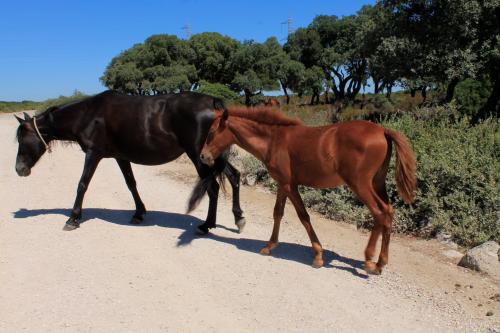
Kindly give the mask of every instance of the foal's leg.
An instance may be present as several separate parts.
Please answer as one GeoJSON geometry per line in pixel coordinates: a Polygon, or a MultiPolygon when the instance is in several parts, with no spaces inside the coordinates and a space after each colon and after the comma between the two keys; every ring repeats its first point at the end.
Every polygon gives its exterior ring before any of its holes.
{"type": "Polygon", "coordinates": [[[269,241],[268,241],[266,246],[260,251],[261,254],[268,255],[270,254],[271,250],[275,248],[278,244],[279,233],[280,225],[283,215],[287,197],[280,185],[276,197],[276,202],[274,207],[274,211],[273,215],[274,221],[272,234],[269,241]]]}
{"type": "Polygon", "coordinates": [[[388,195],[387,195],[385,183],[385,176],[381,180],[378,176],[374,180],[374,186],[378,196],[379,201],[379,207],[383,210],[385,214],[385,218],[383,223],[382,242],[381,249],[377,265],[380,271],[388,263],[389,249],[390,238],[392,230],[392,224],[394,209],[389,203],[388,195]]]}
{"type": "Polygon", "coordinates": [[[243,216],[243,212],[240,206],[239,194],[240,190],[240,172],[233,166],[227,161],[226,167],[224,169],[224,173],[227,177],[231,185],[232,189],[232,211],[235,219],[235,223],[238,228],[238,232],[241,233],[245,227],[246,221],[243,216]]]}
{"type": "Polygon", "coordinates": [[[368,208],[374,220],[374,224],[365,252],[365,269],[368,273],[377,275],[381,273],[384,263],[381,266],[377,265],[372,261],[379,236],[384,231],[385,236],[383,236],[385,240],[384,250],[388,251],[390,232],[390,228],[385,228],[389,217],[388,213],[389,211],[387,206],[377,194],[373,188],[371,181],[367,180],[365,182],[356,184],[355,186],[351,186],[351,189],[356,193],[358,197],[368,208]]]}
{"type": "Polygon", "coordinates": [[[143,221],[143,217],[146,211],[146,209],[141,199],[137,190],[136,183],[131,166],[130,162],[125,160],[120,159],[116,159],[117,162],[122,172],[129,190],[132,194],[135,203],[136,209],[135,213],[131,219],[130,223],[134,224],[138,224],[143,221]]]}
{"type": "Polygon", "coordinates": [[[322,251],[322,247],[319,241],[311,224],[309,215],[306,210],[303,202],[298,191],[297,186],[293,186],[288,196],[292,202],[296,210],[297,214],[299,218],[306,230],[312,244],[312,248],[314,252],[314,259],[312,265],[313,267],[318,268],[323,267],[322,251]]]}
{"type": "Polygon", "coordinates": [[[88,187],[90,181],[101,159],[101,157],[96,154],[92,152],[88,152],[85,157],[84,169],[80,180],[77,189],[77,194],[71,214],[64,227],[63,230],[73,230],[79,227],[79,221],[78,221],[81,217],[81,212],[84,195],[88,187]]]}

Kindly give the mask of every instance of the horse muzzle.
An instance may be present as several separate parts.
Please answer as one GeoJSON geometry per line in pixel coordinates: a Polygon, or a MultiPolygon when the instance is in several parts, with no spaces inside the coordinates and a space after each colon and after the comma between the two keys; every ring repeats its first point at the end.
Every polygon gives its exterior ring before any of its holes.
{"type": "Polygon", "coordinates": [[[31,173],[31,169],[23,165],[16,165],[16,171],[18,175],[22,177],[26,177],[30,175],[31,173]]]}
{"type": "Polygon", "coordinates": [[[211,153],[205,152],[202,151],[200,155],[200,159],[202,162],[203,163],[209,166],[213,166],[214,164],[214,159],[211,153]]]}

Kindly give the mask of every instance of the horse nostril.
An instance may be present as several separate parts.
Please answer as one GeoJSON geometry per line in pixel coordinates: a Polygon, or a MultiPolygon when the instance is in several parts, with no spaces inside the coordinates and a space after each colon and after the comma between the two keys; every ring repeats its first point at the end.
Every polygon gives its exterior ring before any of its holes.
{"type": "Polygon", "coordinates": [[[205,159],[205,156],[202,152],[200,155],[200,159],[203,160],[205,159]]]}

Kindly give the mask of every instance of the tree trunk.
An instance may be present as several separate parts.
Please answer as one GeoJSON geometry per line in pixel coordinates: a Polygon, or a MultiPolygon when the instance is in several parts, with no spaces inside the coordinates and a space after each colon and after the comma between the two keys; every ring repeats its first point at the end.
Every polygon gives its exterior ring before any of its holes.
{"type": "MultiPolygon", "coordinates": [[[[386,96],[389,100],[391,98],[392,88],[393,85],[391,84],[387,84],[386,89],[386,96]]],[[[414,98],[414,93],[413,96],[414,98]]]]}
{"type": "Polygon", "coordinates": [[[329,104],[330,102],[328,90],[328,88],[326,88],[325,91],[325,104],[329,104]]]}
{"type": "Polygon", "coordinates": [[[246,106],[250,106],[251,100],[250,101],[251,95],[250,91],[246,90],[244,90],[245,96],[245,104],[246,106]]]}
{"type": "Polygon", "coordinates": [[[454,94],[455,88],[460,81],[459,78],[453,78],[449,83],[447,87],[447,90],[446,95],[444,101],[445,103],[449,103],[452,101],[454,94]]]}
{"type": "Polygon", "coordinates": [[[288,106],[290,99],[289,94],[288,94],[286,85],[284,84],[282,80],[279,80],[282,87],[284,93],[286,97],[286,103],[288,106]]]}
{"type": "Polygon", "coordinates": [[[500,78],[497,78],[495,82],[489,97],[485,104],[481,107],[479,111],[472,117],[471,124],[477,124],[481,120],[487,119],[489,116],[493,116],[499,119],[499,115],[500,109],[499,110],[500,96],[500,78]]]}
{"type": "Polygon", "coordinates": [[[374,84],[374,94],[378,94],[379,92],[379,86],[380,84],[378,79],[373,78],[374,84]]]}
{"type": "Polygon", "coordinates": [[[410,88],[410,93],[411,97],[415,97],[416,95],[416,93],[417,89],[415,88],[410,88]]]}
{"type": "Polygon", "coordinates": [[[315,93],[313,93],[311,97],[310,105],[314,105],[315,95],[315,93]]]}
{"type": "Polygon", "coordinates": [[[427,95],[427,88],[424,84],[424,86],[422,86],[421,94],[423,99],[422,102],[423,103],[427,102],[426,101],[427,95]]]}

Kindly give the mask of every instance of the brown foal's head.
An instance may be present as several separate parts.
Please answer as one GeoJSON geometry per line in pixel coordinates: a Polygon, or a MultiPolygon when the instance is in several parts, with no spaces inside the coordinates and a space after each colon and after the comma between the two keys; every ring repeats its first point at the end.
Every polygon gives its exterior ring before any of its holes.
{"type": "Polygon", "coordinates": [[[212,166],[215,160],[231,145],[235,142],[233,133],[229,130],[228,125],[228,110],[222,111],[215,111],[216,116],[210,128],[204,145],[201,152],[200,157],[201,161],[205,164],[212,166]]]}

